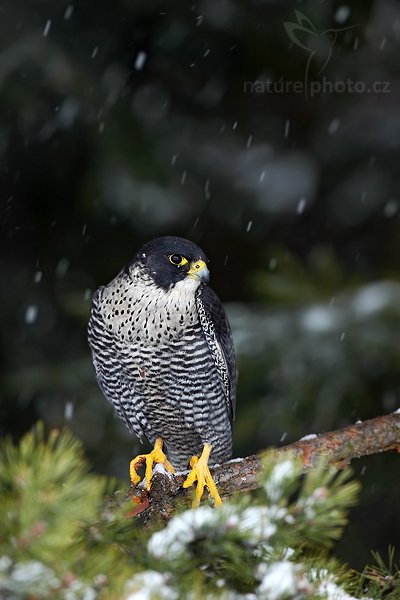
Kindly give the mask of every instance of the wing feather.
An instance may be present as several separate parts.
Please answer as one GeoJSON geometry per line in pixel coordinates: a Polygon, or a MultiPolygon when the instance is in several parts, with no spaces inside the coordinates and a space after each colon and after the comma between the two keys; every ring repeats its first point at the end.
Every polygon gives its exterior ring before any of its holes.
{"type": "Polygon", "coordinates": [[[237,377],[235,351],[230,326],[226,315],[220,300],[212,289],[206,285],[202,285],[197,289],[196,296],[196,302],[199,316],[203,331],[217,369],[226,398],[227,407],[231,422],[234,418],[236,405],[236,383],[237,377]]]}

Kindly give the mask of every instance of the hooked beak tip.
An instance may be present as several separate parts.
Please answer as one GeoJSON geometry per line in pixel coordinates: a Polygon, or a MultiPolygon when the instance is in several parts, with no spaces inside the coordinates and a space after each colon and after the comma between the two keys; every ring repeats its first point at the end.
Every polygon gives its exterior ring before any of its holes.
{"type": "Polygon", "coordinates": [[[210,273],[208,268],[206,267],[201,268],[196,275],[200,280],[200,281],[208,284],[210,280],[210,273]]]}

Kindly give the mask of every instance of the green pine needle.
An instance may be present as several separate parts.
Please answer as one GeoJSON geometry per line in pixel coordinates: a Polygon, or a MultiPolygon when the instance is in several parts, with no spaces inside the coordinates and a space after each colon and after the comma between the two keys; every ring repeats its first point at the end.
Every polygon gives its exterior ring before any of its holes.
{"type": "Polygon", "coordinates": [[[0,597],[23,600],[83,600],[90,598],[104,600],[136,600],[143,597],[155,600],[187,598],[233,598],[240,600],[251,597],[279,600],[400,600],[400,575],[394,549],[389,549],[387,561],[375,554],[376,565],[368,567],[359,575],[336,560],[332,552],[332,544],[340,538],[347,521],[348,510],[355,504],[359,490],[358,483],[350,480],[351,470],[338,471],[323,459],[318,466],[304,474],[302,462],[291,457],[279,458],[271,453],[264,457],[259,489],[252,493],[235,495],[216,510],[204,503],[198,510],[178,510],[166,526],[159,523],[145,528],[127,515],[132,507],[131,502],[106,502],[105,495],[116,489],[116,484],[90,472],[81,443],[68,431],[46,433],[40,423],[35,430],[24,437],[17,447],[7,440],[0,445],[0,514],[2,520],[0,542],[0,597]]]}
{"type": "MultiPolygon", "coordinates": [[[[0,446],[0,513],[2,517],[0,548],[0,555],[8,558],[15,565],[30,565],[40,564],[53,573],[58,588],[67,589],[77,580],[96,587],[96,581],[101,582],[104,589],[119,589],[131,572],[126,554],[112,542],[109,529],[126,530],[126,524],[133,528],[132,524],[123,517],[121,510],[111,518],[104,511],[104,497],[108,484],[105,478],[90,473],[80,442],[68,431],[54,431],[46,438],[43,425],[39,424],[34,430],[23,438],[17,447],[7,440],[0,446]],[[112,584],[109,579],[109,573],[114,573],[112,584]]],[[[49,597],[63,597],[61,592],[50,587],[49,597]]]]}

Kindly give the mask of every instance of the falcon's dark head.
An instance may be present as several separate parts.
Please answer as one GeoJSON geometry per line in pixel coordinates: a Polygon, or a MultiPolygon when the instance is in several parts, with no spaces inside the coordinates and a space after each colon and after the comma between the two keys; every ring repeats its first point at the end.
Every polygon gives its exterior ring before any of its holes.
{"type": "Polygon", "coordinates": [[[195,289],[201,283],[209,283],[209,271],[207,267],[208,260],[202,249],[192,242],[183,238],[172,236],[165,236],[154,239],[143,245],[134,257],[128,268],[130,274],[142,274],[151,278],[157,286],[167,290],[173,287],[177,283],[188,279],[193,281],[195,289]]]}

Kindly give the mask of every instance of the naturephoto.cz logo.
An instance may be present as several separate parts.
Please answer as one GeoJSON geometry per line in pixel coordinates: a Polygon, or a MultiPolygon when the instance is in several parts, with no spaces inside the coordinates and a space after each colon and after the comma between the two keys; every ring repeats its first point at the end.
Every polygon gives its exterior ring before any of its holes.
{"type": "Polygon", "coordinates": [[[357,27],[357,25],[327,29],[319,31],[308,17],[299,11],[295,10],[296,21],[287,21],[283,23],[285,31],[292,43],[306,53],[307,57],[304,80],[288,80],[283,77],[276,79],[268,78],[264,80],[244,81],[243,88],[244,93],[263,94],[288,94],[292,93],[302,94],[307,98],[322,94],[342,93],[355,94],[373,93],[377,94],[390,93],[390,81],[373,81],[368,84],[364,81],[347,78],[343,80],[334,80],[322,75],[326,69],[334,53],[335,46],[341,35],[357,27]],[[310,71],[315,72],[315,78],[311,80],[310,71]]]}

